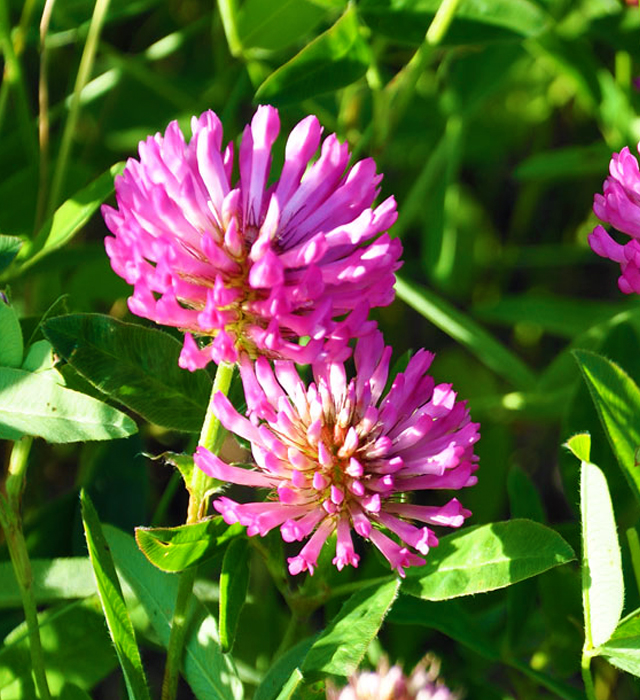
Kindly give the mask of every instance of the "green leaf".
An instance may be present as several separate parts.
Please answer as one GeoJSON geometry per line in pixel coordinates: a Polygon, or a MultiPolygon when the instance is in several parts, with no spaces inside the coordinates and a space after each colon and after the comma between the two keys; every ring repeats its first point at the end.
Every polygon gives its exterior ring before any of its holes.
{"type": "Polygon", "coordinates": [[[162,461],[176,468],[182,477],[186,489],[191,493],[191,489],[192,477],[195,466],[193,454],[179,453],[168,451],[157,455],[144,454],[145,457],[153,461],[162,461]]]}
{"type": "MultiPolygon", "coordinates": [[[[242,695],[242,686],[229,654],[222,654],[219,645],[216,621],[194,594],[191,603],[189,613],[191,621],[189,625],[190,634],[186,640],[183,673],[198,700],[239,700],[242,695]]],[[[179,584],[178,577],[160,571],[152,565],[138,549],[133,538],[117,529],[106,525],[104,531],[119,573],[130,586],[147,613],[162,644],[166,647],[169,640],[172,612],[179,584]]]]}
{"type": "Polygon", "coordinates": [[[590,460],[591,444],[591,437],[589,433],[580,433],[574,435],[568,439],[565,445],[572,453],[576,458],[583,462],[587,462],[590,460]]]}
{"type": "Polygon", "coordinates": [[[149,693],[143,667],[132,624],[128,614],[122,590],[108,546],[103,534],[98,516],[88,496],[83,490],[81,494],[82,517],[89,554],[92,564],[99,595],[108,628],[118,656],[130,700],[149,700],[149,693]]]}
{"type": "Polygon", "coordinates": [[[573,353],[578,363],[614,453],[636,498],[640,503],[640,473],[636,454],[640,444],[640,391],[635,383],[618,365],[595,353],[582,350],[574,350],[573,353]]]}
{"type": "Polygon", "coordinates": [[[399,593],[400,581],[394,578],[383,583],[369,586],[351,596],[344,604],[338,614],[328,625],[311,647],[301,667],[304,674],[325,675],[330,674],[347,676],[355,672],[360,664],[371,642],[377,634],[385,617],[399,593]]]}
{"type": "Polygon", "coordinates": [[[262,0],[247,0],[239,10],[237,20],[237,28],[240,40],[245,49],[254,47],[270,50],[279,50],[285,48],[291,44],[300,41],[301,37],[313,30],[326,15],[326,11],[311,2],[304,0],[271,0],[267,4],[262,0]]]}
{"type": "Polygon", "coordinates": [[[283,104],[295,102],[338,89],[354,82],[366,73],[371,57],[370,48],[362,36],[355,7],[351,4],[342,16],[333,26],[310,43],[295,56],[269,76],[259,87],[255,97],[255,101],[283,104]]]}
{"type": "Polygon", "coordinates": [[[626,617],[619,625],[609,640],[598,649],[597,653],[605,658],[613,665],[636,676],[640,676],[640,610],[635,610],[626,617]]]}
{"type": "Polygon", "coordinates": [[[178,362],[182,344],[163,331],[121,322],[101,314],[74,314],[50,319],[43,324],[43,332],[59,354],[92,384],[104,393],[120,402],[149,421],[166,428],[189,432],[199,432],[203,422],[212,386],[211,380],[206,372],[198,371],[193,373],[180,369],[178,362]]]}
{"type": "MultiPolygon", "coordinates": [[[[56,698],[64,685],[70,681],[86,691],[103,679],[117,667],[117,659],[104,625],[104,617],[96,596],[48,610],[38,615],[38,620],[48,682],[52,695],[56,698]]],[[[0,695],[3,700],[36,700],[35,688],[31,694],[28,687],[33,688],[32,668],[26,624],[22,624],[5,637],[0,653],[0,695]]]]}
{"type": "Polygon", "coordinates": [[[75,236],[89,220],[99,207],[114,191],[114,178],[122,173],[125,163],[117,163],[91,183],[61,205],[49,220],[42,227],[33,241],[24,245],[18,257],[19,266],[15,274],[19,274],[46,255],[63,246],[75,236]]]}
{"type": "Polygon", "coordinates": [[[220,630],[220,643],[222,651],[226,653],[232,649],[241,612],[245,602],[248,590],[249,578],[248,543],[246,538],[239,538],[230,542],[224,556],[220,578],[219,626],[220,630]]]}
{"type": "Polygon", "coordinates": [[[513,520],[474,527],[443,537],[437,547],[430,552],[425,566],[408,570],[403,586],[403,592],[428,600],[444,600],[503,588],[575,559],[574,552],[558,533],[543,525],[524,519],[513,520]]]}
{"type": "MultiPolygon", "coordinates": [[[[61,600],[90,597],[96,593],[96,587],[90,560],[85,557],[75,557],[44,560],[35,559],[30,562],[33,574],[33,581],[32,590],[37,605],[48,604],[61,600]]],[[[21,594],[10,562],[0,562],[0,580],[2,584],[0,588],[0,608],[18,608],[22,606],[21,594]]]]}
{"type": "Polygon", "coordinates": [[[20,324],[16,313],[13,307],[0,296],[0,367],[10,367],[15,368],[20,367],[23,359],[23,338],[20,324]]]}
{"type": "Polygon", "coordinates": [[[535,375],[523,361],[467,316],[428,290],[402,278],[397,276],[396,283],[396,292],[400,298],[439,328],[464,346],[488,367],[518,388],[531,390],[535,384],[535,375]]]}
{"type": "Polygon", "coordinates": [[[31,372],[39,372],[51,370],[54,365],[53,349],[50,343],[45,340],[41,340],[32,344],[29,348],[26,356],[22,364],[21,369],[31,372]]]}
{"type": "Polygon", "coordinates": [[[137,429],[135,422],[118,410],[95,399],[63,387],[56,382],[57,372],[33,373],[4,367],[0,369],[0,439],[15,439],[14,435],[35,435],[53,443],[60,443],[121,438],[135,433],[137,429]]]}
{"type": "Polygon", "coordinates": [[[612,504],[605,476],[596,465],[583,461],[581,467],[581,503],[583,556],[582,573],[583,602],[585,618],[585,649],[601,646],[610,638],[616,627],[623,609],[624,597],[624,587],[621,558],[612,504]]]}
{"type": "Polygon", "coordinates": [[[165,572],[178,572],[200,564],[213,556],[231,539],[245,531],[240,524],[227,525],[220,515],[194,523],[171,528],[156,528],[138,527],[135,531],[135,536],[138,546],[147,559],[155,566],[165,572]]]}
{"type": "Polygon", "coordinates": [[[4,235],[0,235],[0,274],[13,262],[23,243],[22,239],[14,236],[4,235]]]}
{"type": "MultiPolygon", "coordinates": [[[[488,3],[481,0],[461,0],[457,8],[453,21],[444,38],[443,45],[483,43],[499,40],[510,40],[539,35],[547,26],[547,17],[537,5],[529,0],[494,0],[488,3]]],[[[415,45],[423,42],[426,32],[443,0],[361,0],[359,7],[364,20],[374,29],[383,34],[399,41],[415,45]]]]}
{"type": "Polygon", "coordinates": [[[269,669],[258,687],[254,696],[254,700],[276,700],[278,694],[296,674],[317,637],[311,637],[301,641],[290,649],[273,663],[269,669]]]}
{"type": "Polygon", "coordinates": [[[292,697],[295,691],[304,678],[302,672],[296,667],[275,700],[290,700],[292,697]]]}

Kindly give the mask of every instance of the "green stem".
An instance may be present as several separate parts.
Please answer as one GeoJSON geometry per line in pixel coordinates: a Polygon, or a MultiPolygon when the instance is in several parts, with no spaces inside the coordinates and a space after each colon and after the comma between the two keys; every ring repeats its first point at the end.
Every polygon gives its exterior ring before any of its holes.
{"type": "Polygon", "coordinates": [[[432,46],[440,45],[454,17],[455,12],[461,0],[443,0],[436,13],[426,33],[426,42],[432,46]]]}
{"type": "Polygon", "coordinates": [[[22,527],[19,511],[21,498],[24,488],[28,458],[32,441],[32,437],[25,437],[15,443],[10,458],[8,476],[5,485],[6,498],[0,493],[0,524],[4,532],[17,582],[19,586],[26,620],[33,673],[40,700],[52,700],[46,676],[43,651],[39,631],[36,602],[33,593],[33,574],[22,527]]]}
{"type": "Polygon", "coordinates": [[[591,658],[591,654],[583,650],[581,669],[587,700],[597,700],[596,697],[594,684],[590,669],[591,658]]]}
{"type": "Polygon", "coordinates": [[[96,0],[89,30],[79,66],[69,113],[62,136],[60,148],[51,187],[47,216],[52,215],[56,208],[63,186],[72,143],[76,130],[81,104],[81,93],[90,78],[99,42],[100,33],[105,19],[110,0],[96,0]]]}
{"type": "Polygon", "coordinates": [[[235,0],[218,0],[218,7],[224,31],[226,36],[229,49],[232,56],[236,58],[242,56],[242,45],[237,28],[237,8],[235,0]]]}
{"type": "MultiPolygon", "coordinates": [[[[187,627],[189,603],[193,594],[193,587],[196,579],[197,567],[193,567],[180,574],[179,586],[173,615],[162,689],[162,700],[174,700],[176,695],[187,627]]],[[[234,365],[221,363],[217,369],[209,403],[199,439],[200,445],[217,454],[223,442],[225,431],[213,410],[213,399],[218,392],[228,395],[234,370],[234,365]]],[[[187,516],[187,524],[198,522],[202,517],[206,508],[206,496],[212,482],[211,478],[198,469],[194,469],[192,480],[188,490],[190,495],[187,516]]]]}

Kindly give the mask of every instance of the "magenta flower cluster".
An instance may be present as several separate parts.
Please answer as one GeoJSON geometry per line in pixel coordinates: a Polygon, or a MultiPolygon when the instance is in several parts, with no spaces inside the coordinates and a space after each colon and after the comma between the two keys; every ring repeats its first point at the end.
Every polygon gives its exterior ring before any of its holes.
{"type": "Polygon", "coordinates": [[[239,180],[233,184],[234,153],[233,142],[224,147],[221,120],[211,111],[191,120],[192,138],[187,144],[177,122],[140,144],[140,160],[130,159],[116,183],[117,209],[103,207],[104,218],[114,237],[106,238],[106,248],[114,271],[135,287],[128,306],[134,314],[187,331],[180,365],[194,371],[210,362],[235,362],[243,353],[251,358],[263,355],[308,363],[320,356],[346,356],[348,341],[368,331],[368,308],[387,305],[393,300],[394,272],[400,265],[401,244],[386,233],[397,217],[395,200],[391,197],[372,209],[381,178],[372,159],[364,159],[348,169],[349,149],[332,134],[323,141],[318,159],[310,163],[321,142],[322,129],[316,117],[308,116],[293,129],[287,141],[280,178],[270,183],[271,151],[280,129],[278,113],[272,106],[260,107],[243,134],[239,149],[239,180]],[[210,340],[201,348],[193,336],[210,340]]]}
{"type": "Polygon", "coordinates": [[[371,542],[402,577],[406,567],[423,565],[429,549],[439,543],[432,526],[459,527],[470,514],[455,497],[443,505],[412,503],[410,493],[459,489],[476,483],[478,426],[449,384],[435,384],[428,371],[434,355],[421,349],[398,376],[389,378],[391,351],[368,316],[370,308],[389,304],[394,298],[395,271],[400,267],[401,244],[387,233],[397,216],[393,197],[374,207],[381,179],[371,158],[349,167],[349,149],[332,134],[321,143],[321,128],[315,116],[302,120],[288,136],[280,177],[270,178],[272,152],[279,130],[278,112],[272,107],[262,106],[245,129],[239,149],[239,179],[233,184],[233,144],[222,147],[222,126],[212,111],[192,120],[192,139],[187,143],[176,123],[140,144],[140,160],[130,160],[116,184],[117,209],[103,207],[104,218],[112,234],[105,242],[114,270],[135,287],[128,304],[133,313],[183,330],[186,336],[179,364],[193,371],[212,361],[239,364],[249,417],[242,416],[221,392],[213,398],[212,407],[223,426],[250,442],[256,469],[229,465],[201,446],[194,457],[200,470],[225,483],[267,489],[267,499],[243,504],[223,495],[212,504],[228,523],[241,522],[250,534],[263,536],[278,527],[285,542],[305,542],[298,554],[289,559],[289,573],[314,572],[322,546],[335,535],[335,566],[358,566],[359,558],[351,533],[371,542]],[[313,381],[305,384],[294,364],[312,364],[313,381]],[[349,378],[345,363],[353,351],[349,343],[355,339],[355,376],[349,378]]]}
{"type": "Polygon", "coordinates": [[[637,159],[631,153],[627,146],[618,153],[613,154],[610,164],[610,175],[606,179],[603,186],[603,194],[595,194],[593,209],[598,218],[631,237],[625,244],[617,243],[600,224],[596,227],[589,237],[589,244],[597,254],[620,264],[621,272],[618,282],[620,290],[625,293],[640,293],[640,173],[637,159]]]}

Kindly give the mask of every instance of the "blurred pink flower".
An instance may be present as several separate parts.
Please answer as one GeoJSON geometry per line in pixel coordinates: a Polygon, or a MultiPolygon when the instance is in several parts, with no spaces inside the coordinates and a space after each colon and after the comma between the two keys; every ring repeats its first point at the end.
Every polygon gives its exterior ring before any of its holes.
{"type": "Polygon", "coordinates": [[[320,356],[346,358],[349,339],[369,332],[375,324],[365,321],[370,307],[387,305],[393,300],[394,273],[400,265],[401,244],[386,233],[397,217],[393,196],[372,209],[381,178],[372,159],[364,159],[348,169],[349,149],[332,134],[323,140],[317,160],[313,160],[321,142],[322,129],[315,115],[301,120],[288,137],[280,179],[270,179],[271,150],[281,128],[276,108],[261,105],[243,134],[239,150],[239,179],[232,185],[234,157],[232,142],[222,149],[222,123],[212,110],[191,119],[192,139],[187,143],[176,121],[170,124],[163,135],[157,134],[139,144],[140,160],[130,159],[122,176],[116,179],[117,209],[106,206],[102,209],[106,224],[115,237],[106,237],[106,248],[114,271],[135,287],[128,308],[137,315],[187,331],[179,364],[194,371],[210,362],[235,362],[243,352],[253,358],[262,355],[308,363],[320,356]],[[193,336],[207,339],[203,348],[198,345],[193,336]],[[309,338],[306,345],[298,344],[301,337],[309,338]]]}
{"type": "Polygon", "coordinates": [[[618,153],[613,154],[610,164],[610,174],[606,179],[603,186],[603,194],[595,194],[593,210],[600,219],[622,232],[627,234],[633,238],[624,245],[616,242],[601,225],[597,226],[588,238],[591,247],[597,254],[620,264],[622,273],[618,281],[619,289],[625,293],[640,293],[640,174],[637,160],[626,146],[618,153]]]}
{"type": "Polygon", "coordinates": [[[470,514],[455,498],[443,506],[410,504],[404,497],[409,491],[462,488],[476,483],[477,458],[473,447],[479,436],[479,425],[471,422],[465,402],[458,402],[450,384],[436,385],[427,372],[434,355],[422,349],[412,357],[405,371],[396,376],[389,391],[385,393],[391,353],[378,331],[359,341],[355,351],[356,378],[347,381],[344,365],[340,361],[313,364],[314,383],[305,388],[292,362],[275,361],[275,374],[265,357],[242,365],[244,385],[253,420],[243,418],[220,392],[214,398],[214,410],[225,428],[250,441],[258,471],[231,466],[199,446],[194,461],[207,475],[226,482],[271,489],[268,501],[240,504],[224,496],[213,502],[227,523],[239,522],[248,527],[248,535],[264,535],[278,526],[285,542],[308,540],[298,555],[289,559],[290,574],[314,570],[322,546],[333,532],[337,533],[334,563],[340,571],[346,565],[357,566],[359,559],[352,542],[351,530],[373,543],[402,577],[406,566],[420,566],[426,561],[408,548],[424,555],[439,542],[428,525],[459,527],[470,514]],[[396,535],[399,543],[386,534],[396,535]]]}
{"type": "Polygon", "coordinates": [[[378,665],[376,671],[361,671],[353,675],[349,680],[349,684],[343,690],[339,690],[327,683],[327,700],[458,700],[459,696],[448,689],[438,678],[440,663],[434,658],[427,655],[413,670],[410,676],[405,676],[401,667],[397,665],[390,667],[386,658],[382,658],[378,665]]]}

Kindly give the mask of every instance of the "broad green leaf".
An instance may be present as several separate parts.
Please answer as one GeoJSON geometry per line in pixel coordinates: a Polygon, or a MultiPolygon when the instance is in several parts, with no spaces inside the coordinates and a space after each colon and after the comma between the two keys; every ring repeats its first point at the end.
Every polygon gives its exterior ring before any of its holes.
{"type": "Polygon", "coordinates": [[[213,556],[231,539],[243,532],[244,528],[238,524],[227,525],[220,515],[194,523],[171,528],[157,528],[137,527],[134,535],[138,546],[147,559],[155,566],[165,572],[178,572],[200,564],[213,556]]]}
{"type": "Polygon", "coordinates": [[[220,643],[222,651],[226,653],[232,649],[241,612],[246,599],[249,581],[249,560],[248,543],[246,538],[239,538],[230,542],[224,556],[220,578],[219,626],[220,630],[220,643]]]}
{"type": "MultiPolygon", "coordinates": [[[[33,593],[36,603],[40,605],[52,603],[61,600],[88,597],[97,593],[90,560],[85,557],[74,557],[45,560],[32,559],[31,564],[33,575],[33,593]]],[[[21,594],[10,562],[0,562],[0,580],[2,584],[0,588],[0,608],[18,608],[22,606],[21,594]]]]}
{"type": "Polygon", "coordinates": [[[524,519],[512,520],[469,528],[442,538],[438,546],[430,552],[425,566],[408,570],[403,586],[403,592],[428,600],[444,600],[503,588],[575,559],[574,552],[558,533],[543,525],[524,519]]]}
{"type": "Polygon", "coordinates": [[[267,672],[257,689],[254,696],[254,700],[277,700],[279,692],[284,688],[291,678],[297,675],[296,672],[302,664],[309,650],[317,637],[311,637],[301,641],[290,649],[283,655],[275,660],[267,672]]]}
{"type": "Polygon", "coordinates": [[[396,283],[396,291],[399,297],[423,316],[451,337],[463,345],[488,367],[518,388],[531,389],[535,384],[535,375],[524,362],[471,319],[436,295],[424,288],[397,276],[396,283]]]}
{"type": "Polygon", "coordinates": [[[23,243],[22,239],[14,236],[0,235],[0,274],[11,264],[18,253],[23,243]]]}
{"type": "Polygon", "coordinates": [[[624,597],[624,587],[621,558],[612,504],[605,476],[596,465],[583,461],[581,467],[581,507],[583,555],[582,572],[583,601],[585,620],[585,649],[601,646],[610,638],[616,627],[623,609],[624,597]]]}
{"type": "Polygon", "coordinates": [[[636,676],[640,676],[640,610],[635,610],[622,620],[609,640],[598,649],[597,653],[605,658],[612,664],[636,676]]]}
{"type": "MultiPolygon", "coordinates": [[[[190,632],[186,641],[183,670],[184,676],[198,700],[239,700],[242,696],[242,687],[232,660],[229,654],[222,654],[219,645],[216,621],[194,594],[189,611],[190,620],[189,628],[190,632]]],[[[179,583],[178,577],[163,572],[154,567],[138,549],[132,537],[113,527],[105,525],[104,531],[119,573],[130,586],[147,613],[162,644],[166,647],[168,643],[173,610],[179,583]]]]}
{"type": "Polygon", "coordinates": [[[91,183],[61,205],[50,219],[45,223],[32,242],[25,244],[21,250],[18,257],[19,266],[16,274],[22,272],[46,255],[63,246],[78,233],[100,206],[114,190],[114,178],[122,173],[124,167],[124,163],[117,163],[91,183]]]}
{"type": "Polygon", "coordinates": [[[149,693],[143,667],[132,624],[128,614],[122,590],[98,516],[88,496],[82,490],[81,495],[82,517],[87,544],[102,607],[110,634],[116,650],[130,700],[149,700],[149,693]]]}
{"type": "Polygon", "coordinates": [[[356,11],[355,5],[350,5],[342,16],[333,26],[310,43],[295,56],[269,76],[258,88],[255,99],[261,102],[273,102],[281,104],[296,102],[350,85],[364,75],[368,68],[371,56],[370,49],[362,35],[356,11]]]}
{"type": "Polygon", "coordinates": [[[101,314],[74,314],[50,319],[43,324],[43,332],[59,354],[93,385],[148,420],[166,428],[189,432],[199,432],[204,419],[212,385],[211,379],[204,371],[190,372],[180,369],[178,362],[181,346],[177,340],[162,331],[122,322],[101,314]]]}
{"type": "Polygon", "coordinates": [[[303,674],[324,675],[330,674],[347,676],[355,672],[360,664],[371,642],[377,634],[385,617],[397,596],[400,586],[400,581],[394,578],[383,583],[370,586],[356,593],[345,602],[337,616],[330,622],[311,647],[302,665],[303,674]]]}
{"type": "Polygon", "coordinates": [[[23,359],[23,338],[20,323],[13,307],[0,295],[0,367],[10,367],[15,368],[20,367],[23,359]]]}
{"type": "Polygon", "coordinates": [[[292,698],[295,691],[304,678],[302,672],[296,667],[275,700],[289,700],[292,698]]]}
{"type": "Polygon", "coordinates": [[[299,42],[304,35],[313,30],[326,15],[326,10],[306,0],[272,0],[268,3],[261,0],[247,0],[238,11],[237,28],[239,37],[244,49],[255,47],[270,50],[280,50],[295,42],[299,42]]]}
{"type": "Polygon", "coordinates": [[[54,365],[53,348],[49,342],[45,340],[41,340],[32,344],[29,348],[21,367],[23,370],[31,372],[39,372],[51,370],[54,365]]]}
{"type": "Polygon", "coordinates": [[[32,435],[43,438],[52,443],[62,443],[92,440],[106,440],[125,437],[138,431],[135,422],[118,410],[93,398],[61,386],[56,382],[57,372],[45,373],[32,373],[4,367],[0,369],[0,439],[15,439],[15,435],[32,435]]]}
{"type": "MultiPolygon", "coordinates": [[[[493,0],[489,3],[478,0],[461,0],[458,6],[452,23],[444,39],[444,44],[471,44],[499,40],[510,40],[539,35],[547,26],[547,18],[543,11],[531,0],[493,0]]],[[[362,0],[359,5],[362,16],[372,28],[385,35],[402,42],[417,45],[423,42],[427,30],[442,0],[362,0]]]]}
{"type": "Polygon", "coordinates": [[[635,383],[618,365],[595,353],[576,349],[573,353],[581,370],[604,429],[608,437],[615,455],[636,499],[640,502],[640,471],[638,467],[636,454],[640,443],[640,391],[635,383]]]}
{"type": "Polygon", "coordinates": [[[565,444],[566,447],[571,451],[574,456],[582,462],[587,462],[590,460],[591,446],[591,438],[589,433],[578,433],[569,438],[565,444]]]}
{"type": "MultiPolygon", "coordinates": [[[[48,683],[53,696],[57,698],[64,685],[70,681],[86,691],[103,679],[117,667],[117,658],[105,628],[103,615],[97,596],[50,609],[38,615],[39,626],[44,655],[48,683]]],[[[0,696],[5,700],[36,700],[35,688],[32,693],[28,693],[29,687],[33,688],[31,658],[29,652],[27,628],[24,622],[6,637],[0,651],[0,696]]]]}

